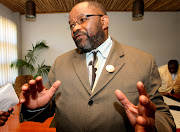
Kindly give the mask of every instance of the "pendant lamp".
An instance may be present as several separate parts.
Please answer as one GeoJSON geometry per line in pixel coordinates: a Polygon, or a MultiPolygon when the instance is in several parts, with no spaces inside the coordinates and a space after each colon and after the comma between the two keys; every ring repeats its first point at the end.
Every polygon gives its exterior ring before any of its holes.
{"type": "Polygon", "coordinates": [[[144,14],[144,0],[134,0],[133,5],[133,17],[136,18],[142,17],[144,14]]]}
{"type": "Polygon", "coordinates": [[[36,6],[33,0],[27,0],[25,4],[25,16],[28,18],[35,18],[36,16],[36,6]]]}

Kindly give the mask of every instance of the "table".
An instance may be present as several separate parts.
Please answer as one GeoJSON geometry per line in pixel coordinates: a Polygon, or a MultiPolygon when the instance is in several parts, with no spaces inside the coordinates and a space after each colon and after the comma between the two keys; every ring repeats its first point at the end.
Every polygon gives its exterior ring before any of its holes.
{"type": "Polygon", "coordinates": [[[54,128],[49,128],[49,126],[53,118],[54,117],[49,118],[43,123],[28,121],[21,123],[19,123],[19,116],[20,108],[20,104],[17,104],[14,108],[14,112],[13,110],[14,115],[11,114],[9,118],[8,119],[8,120],[5,125],[0,127],[0,132],[56,132],[56,129],[54,128]]]}
{"type": "Polygon", "coordinates": [[[178,93],[172,93],[174,94],[170,93],[161,92],[162,95],[166,96],[175,100],[179,102],[180,102],[180,94],[178,93]]]}
{"type": "Polygon", "coordinates": [[[176,93],[173,94],[169,93],[163,93],[165,92],[162,93],[164,101],[170,108],[170,111],[174,118],[175,124],[176,124],[177,130],[176,132],[180,132],[180,94],[176,93]],[[175,106],[177,107],[174,107],[175,106]]]}
{"type": "MultiPolygon", "coordinates": [[[[17,104],[14,108],[14,112],[13,110],[14,115],[11,115],[8,119],[8,120],[5,125],[0,127],[0,132],[56,132],[56,129],[54,128],[49,128],[49,126],[53,118],[53,117],[47,119],[44,123],[40,123],[36,122],[28,121],[21,123],[19,123],[19,116],[20,108],[20,104],[17,104]]],[[[176,132],[180,132],[180,127],[179,129],[178,127],[176,132]]]]}

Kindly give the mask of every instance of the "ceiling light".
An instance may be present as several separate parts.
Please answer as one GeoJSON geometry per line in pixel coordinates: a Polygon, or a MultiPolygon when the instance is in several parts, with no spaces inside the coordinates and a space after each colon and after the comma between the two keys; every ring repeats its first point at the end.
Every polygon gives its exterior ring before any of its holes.
{"type": "Polygon", "coordinates": [[[134,0],[133,5],[133,17],[136,18],[142,17],[144,14],[144,1],[142,0],[134,0]]]}
{"type": "Polygon", "coordinates": [[[33,0],[27,0],[25,4],[25,16],[28,18],[35,18],[36,16],[36,6],[33,0]]]}

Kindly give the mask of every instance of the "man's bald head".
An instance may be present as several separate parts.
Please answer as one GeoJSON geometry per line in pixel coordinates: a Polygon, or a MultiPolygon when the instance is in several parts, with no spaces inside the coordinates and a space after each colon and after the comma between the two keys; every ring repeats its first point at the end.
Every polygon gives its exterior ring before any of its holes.
{"type": "Polygon", "coordinates": [[[79,3],[75,5],[72,9],[72,11],[74,7],[75,9],[77,6],[81,6],[82,4],[87,5],[88,10],[89,9],[92,9],[98,13],[103,15],[107,15],[106,11],[103,5],[95,1],[86,1],[79,3]]]}

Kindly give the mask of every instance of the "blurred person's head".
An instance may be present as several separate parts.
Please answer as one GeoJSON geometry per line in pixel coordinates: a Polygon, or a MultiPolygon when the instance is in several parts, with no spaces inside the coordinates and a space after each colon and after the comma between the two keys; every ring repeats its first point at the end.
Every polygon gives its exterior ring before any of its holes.
{"type": "Polygon", "coordinates": [[[177,73],[178,67],[179,65],[177,60],[170,60],[168,63],[168,68],[170,73],[173,74],[173,73],[177,73]]]}

